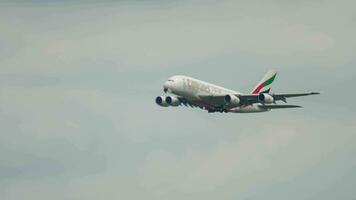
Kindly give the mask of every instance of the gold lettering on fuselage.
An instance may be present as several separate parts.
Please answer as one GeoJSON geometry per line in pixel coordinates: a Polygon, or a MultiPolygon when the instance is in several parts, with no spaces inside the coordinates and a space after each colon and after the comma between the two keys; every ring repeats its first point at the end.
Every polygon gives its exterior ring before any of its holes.
{"type": "Polygon", "coordinates": [[[188,87],[191,88],[192,91],[198,92],[202,92],[216,94],[220,94],[224,93],[221,89],[213,86],[203,84],[197,81],[188,79],[188,87]]]}

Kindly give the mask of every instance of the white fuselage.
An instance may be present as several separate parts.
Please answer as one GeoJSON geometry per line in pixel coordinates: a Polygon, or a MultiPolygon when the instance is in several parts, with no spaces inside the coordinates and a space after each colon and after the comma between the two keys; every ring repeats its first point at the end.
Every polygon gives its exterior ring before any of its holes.
{"type": "Polygon", "coordinates": [[[169,80],[164,83],[164,89],[171,93],[179,96],[183,96],[188,99],[191,100],[195,100],[197,101],[201,99],[197,96],[200,94],[220,95],[233,94],[242,94],[239,92],[235,91],[224,88],[219,86],[186,76],[174,76],[170,78],[169,79],[169,80]]]}
{"type": "MultiPolygon", "coordinates": [[[[199,97],[199,96],[204,95],[218,96],[227,95],[237,95],[241,94],[240,92],[231,90],[203,81],[193,78],[185,76],[173,76],[165,82],[163,87],[165,92],[168,92],[178,96],[183,97],[188,100],[193,102],[197,102],[203,104],[210,104],[199,97]]],[[[245,105],[229,109],[229,112],[240,112],[244,113],[251,112],[261,112],[268,111],[267,109],[263,109],[256,105],[245,105]]]]}

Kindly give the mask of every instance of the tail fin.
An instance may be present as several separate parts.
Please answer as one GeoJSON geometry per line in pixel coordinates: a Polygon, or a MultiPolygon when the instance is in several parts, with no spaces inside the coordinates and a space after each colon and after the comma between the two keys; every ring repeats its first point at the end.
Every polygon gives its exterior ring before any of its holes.
{"type": "Polygon", "coordinates": [[[269,92],[271,85],[275,78],[277,74],[278,73],[274,70],[270,69],[258,84],[251,92],[251,94],[258,94],[266,91],[269,92]]]}

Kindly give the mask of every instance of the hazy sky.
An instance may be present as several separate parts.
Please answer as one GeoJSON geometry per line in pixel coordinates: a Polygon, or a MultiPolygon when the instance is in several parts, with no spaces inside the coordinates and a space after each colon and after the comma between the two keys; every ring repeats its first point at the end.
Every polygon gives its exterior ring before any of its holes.
{"type": "Polygon", "coordinates": [[[356,106],[355,102],[356,58],[356,3],[349,1],[118,1],[63,1],[37,0],[0,2],[0,200],[42,199],[91,200],[103,199],[194,200],[198,199],[295,200],[354,200],[356,196],[356,106]],[[269,68],[275,68],[279,73],[273,87],[273,92],[300,92],[319,91],[323,95],[292,99],[289,103],[303,105],[304,109],[289,109],[257,114],[209,114],[203,110],[187,108],[162,108],[155,105],[154,98],[163,93],[162,84],[170,75],[185,74],[243,92],[249,92],[269,68]]]}

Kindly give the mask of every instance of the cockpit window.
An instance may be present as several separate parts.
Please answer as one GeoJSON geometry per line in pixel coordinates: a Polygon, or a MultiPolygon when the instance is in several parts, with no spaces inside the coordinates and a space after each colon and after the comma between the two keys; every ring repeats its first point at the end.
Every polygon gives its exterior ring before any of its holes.
{"type": "Polygon", "coordinates": [[[167,81],[174,82],[174,80],[170,79],[167,81]]]}

